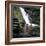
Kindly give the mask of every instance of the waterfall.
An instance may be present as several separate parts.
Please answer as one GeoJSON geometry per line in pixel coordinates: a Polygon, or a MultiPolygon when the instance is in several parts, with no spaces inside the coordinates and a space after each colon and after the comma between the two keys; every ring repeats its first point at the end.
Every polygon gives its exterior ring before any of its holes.
{"type": "Polygon", "coordinates": [[[24,8],[20,7],[19,8],[20,10],[24,19],[26,24],[31,25],[31,24],[28,17],[29,15],[25,12],[24,8]]]}

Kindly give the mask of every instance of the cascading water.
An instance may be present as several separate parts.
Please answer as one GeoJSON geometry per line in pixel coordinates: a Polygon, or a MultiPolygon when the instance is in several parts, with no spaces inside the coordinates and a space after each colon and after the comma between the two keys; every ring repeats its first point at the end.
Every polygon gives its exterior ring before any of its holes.
{"type": "Polygon", "coordinates": [[[19,7],[21,12],[26,24],[31,25],[30,21],[29,20],[28,15],[25,11],[24,8],[20,7],[19,7]]]}
{"type": "MultiPolygon", "coordinates": [[[[29,32],[28,28],[32,29],[30,27],[30,26],[35,27],[35,26],[39,26],[40,25],[30,23],[29,16],[24,9],[25,8],[19,7],[20,10],[22,14],[23,18],[25,21],[24,33],[24,35],[28,35],[28,30],[29,32]]],[[[31,17],[31,19],[32,19],[32,18],[31,17]]]]}

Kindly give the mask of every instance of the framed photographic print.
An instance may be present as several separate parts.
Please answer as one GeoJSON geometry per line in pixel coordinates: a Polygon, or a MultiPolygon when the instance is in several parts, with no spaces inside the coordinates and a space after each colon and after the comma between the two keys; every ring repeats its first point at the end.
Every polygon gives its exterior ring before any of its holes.
{"type": "Polygon", "coordinates": [[[5,18],[5,30],[6,28],[5,37],[5,43],[9,45],[10,44],[19,44],[32,43],[36,43],[45,42],[45,3],[39,2],[28,2],[24,1],[26,2],[22,1],[6,1],[5,4],[6,8],[5,9],[6,12],[4,13],[6,13],[5,18]]]}

